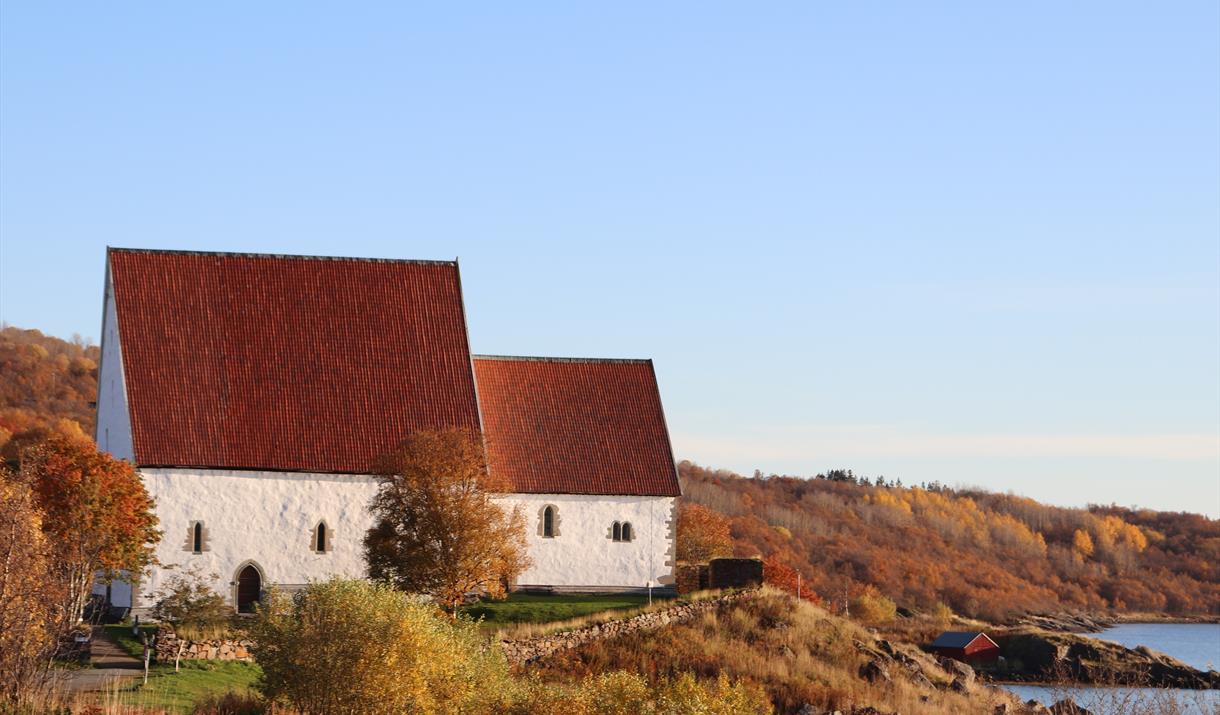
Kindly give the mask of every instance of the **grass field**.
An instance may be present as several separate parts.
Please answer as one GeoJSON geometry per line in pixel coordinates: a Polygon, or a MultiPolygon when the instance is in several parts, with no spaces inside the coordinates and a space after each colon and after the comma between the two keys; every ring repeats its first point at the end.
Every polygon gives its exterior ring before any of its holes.
{"type": "Polygon", "coordinates": [[[463,612],[474,618],[482,618],[488,627],[496,628],[502,626],[523,623],[544,623],[571,619],[599,612],[634,609],[648,604],[648,595],[622,594],[535,594],[513,593],[504,601],[483,601],[464,608],[463,612]]]}
{"type": "Polygon", "coordinates": [[[146,708],[161,708],[181,712],[189,712],[197,701],[207,696],[218,696],[228,692],[243,694],[250,692],[261,671],[257,665],[252,663],[228,661],[184,661],[181,670],[175,673],[172,665],[161,665],[151,670],[147,685],[142,684],[138,679],[132,689],[119,693],[125,703],[146,708]]]}

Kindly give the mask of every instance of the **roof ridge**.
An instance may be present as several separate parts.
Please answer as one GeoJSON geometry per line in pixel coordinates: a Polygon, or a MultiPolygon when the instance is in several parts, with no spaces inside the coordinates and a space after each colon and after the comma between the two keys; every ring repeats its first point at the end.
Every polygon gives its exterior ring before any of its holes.
{"type": "Polygon", "coordinates": [[[479,354],[472,354],[473,359],[508,361],[539,362],[580,363],[641,364],[651,364],[652,360],[648,358],[614,358],[580,357],[532,356],[499,355],[479,354]]]}
{"type": "Polygon", "coordinates": [[[397,263],[427,265],[458,265],[457,260],[418,259],[315,255],[217,251],[146,248],[132,248],[107,246],[107,253],[132,253],[197,256],[208,256],[232,258],[256,258],[294,260],[341,261],[377,263],[397,263]]]}

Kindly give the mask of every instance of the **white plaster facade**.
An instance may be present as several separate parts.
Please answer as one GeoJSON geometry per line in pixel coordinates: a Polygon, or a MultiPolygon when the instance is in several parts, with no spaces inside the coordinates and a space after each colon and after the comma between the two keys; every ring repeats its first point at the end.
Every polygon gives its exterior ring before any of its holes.
{"type": "MultiPolygon", "coordinates": [[[[368,506],[378,486],[374,476],[218,470],[145,468],[140,471],[154,501],[163,536],[155,554],[161,566],[153,568],[135,592],[132,608],[141,609],[151,606],[150,594],[160,588],[175,569],[195,569],[211,579],[213,589],[233,601],[238,570],[254,563],[267,587],[273,584],[290,589],[334,575],[364,577],[363,537],[373,522],[368,506]],[[312,549],[314,530],[321,520],[328,525],[328,552],[318,553],[312,549]],[[201,522],[205,533],[202,552],[195,553],[191,537],[194,523],[201,522]]],[[[675,498],[664,497],[511,494],[496,498],[506,508],[520,508],[526,519],[528,551],[534,565],[520,576],[517,586],[575,591],[626,590],[672,585],[675,498]],[[549,504],[556,509],[555,537],[542,536],[542,509],[549,504]],[[631,523],[634,538],[629,542],[614,542],[611,534],[614,521],[631,523]]],[[[123,586],[116,583],[111,592],[112,603],[125,607],[123,586]]]]}
{"type": "Polygon", "coordinates": [[[671,497],[580,495],[513,494],[503,497],[501,503],[508,508],[519,507],[525,515],[528,549],[533,565],[518,577],[518,587],[553,587],[557,590],[624,590],[673,585],[676,499],[671,497]],[[556,508],[555,537],[549,538],[542,535],[542,511],[548,504],[556,508]],[[628,542],[614,542],[612,536],[613,522],[631,523],[632,539],[628,542]]]}
{"type": "Polygon", "coordinates": [[[96,441],[100,449],[119,459],[134,460],[134,450],[120,345],[117,315],[112,283],[107,269],[105,282],[104,305],[101,350],[102,355],[99,370],[98,387],[96,441]]]}

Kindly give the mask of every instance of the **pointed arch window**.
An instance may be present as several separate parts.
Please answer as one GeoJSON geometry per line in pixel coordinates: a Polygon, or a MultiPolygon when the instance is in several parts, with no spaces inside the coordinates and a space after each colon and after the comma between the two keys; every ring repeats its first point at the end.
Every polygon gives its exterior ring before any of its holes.
{"type": "Polygon", "coordinates": [[[548,505],[543,509],[542,520],[542,536],[545,538],[555,538],[555,522],[556,510],[554,506],[548,505]]]}
{"type": "Polygon", "coordinates": [[[311,551],[320,554],[324,554],[330,552],[333,548],[334,533],[324,520],[318,522],[313,528],[311,536],[311,551]]]}
{"type": "Polygon", "coordinates": [[[205,545],[205,533],[202,521],[196,521],[192,523],[189,537],[190,551],[195,554],[200,554],[204,551],[205,545]]]}

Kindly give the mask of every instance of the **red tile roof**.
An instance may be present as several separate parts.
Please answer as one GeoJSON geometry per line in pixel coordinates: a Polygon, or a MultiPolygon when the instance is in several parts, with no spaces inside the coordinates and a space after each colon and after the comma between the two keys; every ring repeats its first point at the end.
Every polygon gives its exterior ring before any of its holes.
{"type": "Polygon", "coordinates": [[[136,461],[139,465],[367,473],[375,457],[415,430],[456,426],[478,430],[479,420],[458,270],[455,262],[401,261],[110,249],[107,258],[115,299],[136,461]]]}
{"type": "Polygon", "coordinates": [[[475,356],[474,365],[491,467],[511,480],[517,492],[678,496],[680,492],[673,456],[652,363],[645,360],[601,360],[475,356]]]}

